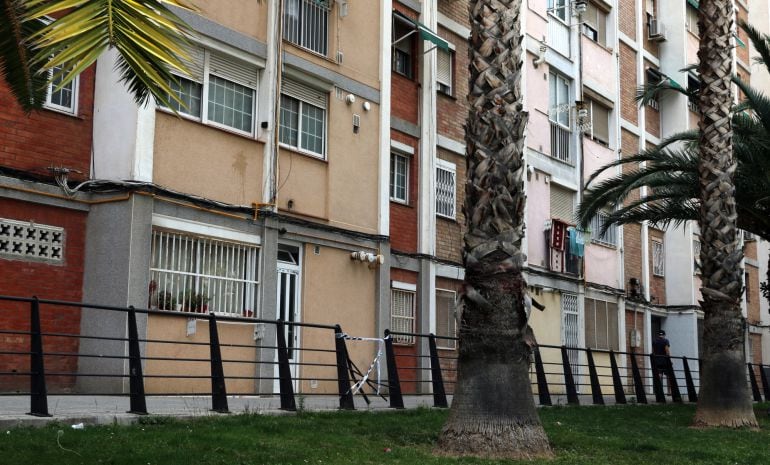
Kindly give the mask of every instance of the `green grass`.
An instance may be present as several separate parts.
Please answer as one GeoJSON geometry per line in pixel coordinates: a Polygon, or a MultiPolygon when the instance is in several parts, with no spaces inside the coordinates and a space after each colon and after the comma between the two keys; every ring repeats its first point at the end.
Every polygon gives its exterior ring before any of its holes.
{"type": "MultiPolygon", "coordinates": [[[[514,463],[465,458],[456,460],[431,456],[431,451],[446,415],[445,411],[417,410],[411,411],[373,413],[357,412],[303,413],[297,416],[281,416],[241,415],[180,421],[162,417],[147,417],[139,424],[132,426],[104,426],[73,430],[69,425],[53,424],[40,429],[24,428],[0,431],[0,464],[127,464],[136,465],[273,464],[475,464],[514,463]]],[[[756,407],[760,430],[701,430],[688,427],[694,413],[694,407],[681,405],[596,407],[560,407],[541,409],[540,414],[556,453],[554,460],[527,463],[638,465],[715,464],[723,465],[770,464],[770,422],[767,416],[767,403],[756,407]]]]}

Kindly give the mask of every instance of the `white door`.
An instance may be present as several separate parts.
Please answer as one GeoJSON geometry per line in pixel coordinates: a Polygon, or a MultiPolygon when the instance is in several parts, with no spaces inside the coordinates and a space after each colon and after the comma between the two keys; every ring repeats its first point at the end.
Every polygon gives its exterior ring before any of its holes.
{"type": "MultiPolygon", "coordinates": [[[[300,385],[296,380],[299,372],[300,354],[298,350],[300,338],[300,328],[291,324],[300,322],[300,279],[299,248],[289,247],[280,251],[277,269],[277,317],[284,322],[284,335],[287,346],[289,362],[295,393],[300,385]]],[[[279,392],[280,387],[278,377],[278,365],[276,365],[275,378],[275,392],[279,392]]]]}

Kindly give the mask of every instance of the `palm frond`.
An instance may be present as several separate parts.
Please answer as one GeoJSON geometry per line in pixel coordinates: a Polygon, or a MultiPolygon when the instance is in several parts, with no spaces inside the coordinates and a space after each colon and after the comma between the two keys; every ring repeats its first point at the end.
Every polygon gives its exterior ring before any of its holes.
{"type": "Polygon", "coordinates": [[[40,21],[22,21],[28,10],[25,2],[16,0],[0,0],[0,72],[23,110],[28,113],[34,109],[41,107],[45,100],[46,94],[47,75],[41,71],[40,66],[32,63],[33,52],[26,38],[37,33],[45,25],[40,21]]]}
{"type": "Polygon", "coordinates": [[[172,78],[171,69],[185,70],[184,60],[188,59],[185,48],[191,32],[180,18],[166,6],[170,5],[194,11],[194,7],[181,0],[31,0],[32,9],[24,16],[25,21],[30,21],[59,13],[65,14],[29,37],[36,51],[32,61],[46,71],[60,66],[63,71],[59,75],[64,85],[93,63],[108,48],[115,48],[119,54],[116,66],[138,105],[144,105],[151,96],[158,102],[169,105],[169,98],[178,99],[171,90],[168,83],[172,78]]]}
{"type": "Polygon", "coordinates": [[[747,34],[754,48],[760,56],[755,59],[756,62],[763,64],[766,66],[770,66],[770,36],[762,33],[752,26],[743,21],[739,21],[739,25],[747,34]]]}

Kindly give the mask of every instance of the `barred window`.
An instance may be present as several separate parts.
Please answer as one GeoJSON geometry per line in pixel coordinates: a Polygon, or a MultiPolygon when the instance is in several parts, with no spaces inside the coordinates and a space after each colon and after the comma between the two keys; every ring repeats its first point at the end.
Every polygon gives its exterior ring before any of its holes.
{"type": "MultiPolygon", "coordinates": [[[[410,333],[415,333],[415,303],[416,291],[401,289],[392,288],[391,293],[391,331],[395,332],[410,333]]],[[[414,344],[415,340],[414,336],[394,335],[392,340],[396,343],[407,344],[414,344]]]]}
{"type": "Polygon", "coordinates": [[[665,275],[665,255],[663,243],[659,241],[653,240],[652,243],[653,270],[653,275],[661,277],[665,275]]]}
{"type": "Polygon", "coordinates": [[[436,215],[454,220],[456,216],[456,170],[454,164],[443,160],[438,160],[436,171],[436,215]]]}
{"type": "Polygon", "coordinates": [[[586,347],[603,350],[619,350],[618,325],[618,312],[617,303],[587,298],[585,300],[585,339],[586,347]]]}
{"type": "Polygon", "coordinates": [[[457,292],[449,290],[436,289],[436,336],[439,336],[436,341],[438,347],[452,349],[456,348],[457,341],[453,339],[444,339],[443,337],[457,337],[457,323],[458,311],[457,292]]]}
{"type": "Polygon", "coordinates": [[[283,22],[283,38],[296,45],[326,57],[328,49],[328,19],[330,4],[330,0],[287,0],[284,5],[283,22]]]}
{"type": "Polygon", "coordinates": [[[259,316],[257,295],[259,282],[258,277],[259,247],[252,245],[194,236],[161,230],[154,230],[152,236],[152,249],[150,297],[149,306],[160,309],[202,313],[215,312],[234,315],[259,316]]]}
{"type": "Polygon", "coordinates": [[[617,226],[613,224],[609,227],[605,233],[601,233],[602,228],[606,223],[609,216],[603,213],[598,213],[591,219],[591,230],[592,242],[614,247],[617,246],[617,226]]]}

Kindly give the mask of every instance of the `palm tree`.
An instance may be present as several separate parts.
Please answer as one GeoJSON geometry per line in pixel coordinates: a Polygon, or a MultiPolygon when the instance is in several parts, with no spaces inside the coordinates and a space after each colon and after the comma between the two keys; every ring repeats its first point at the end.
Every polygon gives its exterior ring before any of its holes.
{"type": "Polygon", "coordinates": [[[743,256],[739,242],[734,177],[737,165],[733,156],[732,129],[731,121],[733,60],[731,43],[734,12],[733,0],[701,0],[699,11],[699,23],[701,34],[698,69],[702,83],[699,99],[700,154],[698,167],[700,190],[700,208],[699,223],[701,236],[702,306],[704,313],[703,356],[700,393],[694,421],[697,426],[757,426],[746,376],[744,345],[744,330],[741,315],[740,301],[743,289],[743,271],[740,266],[743,256]]]}
{"type": "Polygon", "coordinates": [[[41,107],[45,99],[47,84],[55,81],[59,85],[65,85],[94,62],[106,49],[114,47],[119,53],[117,67],[121,73],[121,77],[138,104],[145,104],[150,97],[167,104],[170,92],[171,68],[186,69],[179,59],[187,57],[184,50],[188,28],[166,5],[170,5],[189,10],[194,9],[185,0],[146,0],[130,1],[102,0],[0,0],[0,71],[22,108],[26,111],[41,107]],[[50,17],[59,18],[49,22],[50,17]]]}
{"type": "Polygon", "coordinates": [[[450,413],[439,438],[437,452],[452,455],[477,455],[518,458],[550,455],[550,446],[534,406],[528,369],[531,350],[525,339],[527,332],[527,312],[524,304],[526,288],[521,272],[523,260],[522,245],[525,196],[523,189],[523,136],[527,115],[523,112],[520,82],[522,42],[520,16],[521,0],[470,0],[471,41],[469,113],[466,123],[468,177],[466,183],[465,213],[467,220],[464,251],[465,277],[464,310],[460,330],[458,377],[450,413]]]}

